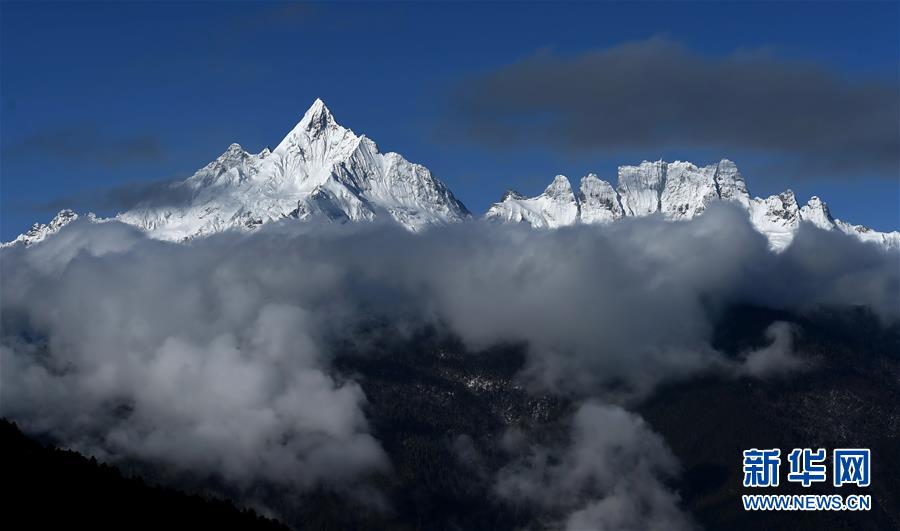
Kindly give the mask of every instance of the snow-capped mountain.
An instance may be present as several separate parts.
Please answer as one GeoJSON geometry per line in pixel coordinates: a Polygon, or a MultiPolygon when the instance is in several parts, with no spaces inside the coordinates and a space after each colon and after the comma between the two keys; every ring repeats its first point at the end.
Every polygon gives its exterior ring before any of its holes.
{"type": "MultiPolygon", "coordinates": [[[[0,244],[0,247],[8,247],[20,245],[28,246],[42,241],[59,231],[62,227],[79,218],[79,215],[70,209],[65,209],[58,212],[48,224],[36,223],[26,232],[20,235],[14,240],[0,244]]],[[[89,214],[89,217],[93,218],[93,214],[89,214]]]]}
{"type": "Polygon", "coordinates": [[[249,229],[270,221],[288,218],[304,220],[316,214],[338,221],[371,221],[384,215],[392,218],[410,230],[417,231],[430,224],[457,222],[470,216],[464,205],[455,198],[448,188],[423,166],[409,162],[397,153],[380,153],[374,141],[339,125],[323,102],[317,99],[299,122],[272,151],[266,149],[257,154],[250,154],[234,143],[218,158],[184,181],[172,185],[177,195],[189,197],[187,204],[162,206],[143,204],[117,216],[117,220],[143,228],[153,237],[166,240],[179,241],[231,229],[249,229]]]}
{"type": "Polygon", "coordinates": [[[486,215],[487,218],[513,222],[526,222],[534,227],[545,228],[555,228],[574,224],[578,221],[579,213],[579,206],[568,179],[562,175],[558,175],[542,194],[533,198],[527,198],[512,190],[506,192],[501,202],[493,205],[486,215]]]}
{"type": "MultiPolygon", "coordinates": [[[[381,153],[373,141],[339,125],[323,102],[317,99],[275,149],[252,154],[233,143],[221,156],[185,180],[170,185],[171,198],[180,198],[166,203],[154,197],[113,218],[144,230],[153,238],[180,242],[227,230],[250,230],[267,222],[285,219],[307,220],[317,215],[334,221],[355,222],[391,219],[416,232],[430,225],[458,222],[471,217],[464,205],[426,167],[411,163],[395,152],[381,153]]],[[[803,221],[827,230],[837,230],[888,248],[900,248],[900,232],[883,233],[832,218],[825,203],[815,196],[801,208],[791,190],[765,198],[751,198],[744,179],[733,162],[724,160],[702,168],[688,162],[644,162],[636,166],[620,166],[616,188],[593,173],[582,178],[576,194],[567,178],[559,174],[540,196],[528,198],[510,190],[484,214],[490,220],[527,223],[534,227],[551,229],[576,224],[609,223],[625,217],[638,217],[659,213],[671,221],[687,220],[702,213],[713,200],[734,201],[746,209],[754,227],[768,237],[772,249],[781,250],[788,246],[803,221]]],[[[63,210],[47,224],[35,224],[30,230],[2,247],[37,244],[79,217],[73,210],[63,210]]],[[[105,221],[88,214],[91,221],[105,221]]]]}
{"type": "Polygon", "coordinates": [[[616,187],[592,174],[582,177],[577,195],[566,177],[558,174],[541,195],[530,198],[509,190],[499,202],[492,205],[485,215],[487,219],[508,222],[523,222],[539,228],[554,228],[580,223],[607,223],[626,217],[637,217],[660,213],[667,219],[673,221],[690,219],[704,211],[710,202],[720,200],[734,201],[747,210],[754,227],[768,237],[771,249],[782,250],[789,245],[802,222],[809,222],[824,230],[839,230],[865,241],[875,242],[886,248],[900,248],[900,232],[883,233],[834,219],[821,199],[814,197],[803,207],[799,206],[791,190],[765,198],[751,198],[743,177],[733,162],[723,159],[719,163],[703,167],[686,162],[644,162],[637,166],[621,166],[618,170],[618,182],[616,187]]]}

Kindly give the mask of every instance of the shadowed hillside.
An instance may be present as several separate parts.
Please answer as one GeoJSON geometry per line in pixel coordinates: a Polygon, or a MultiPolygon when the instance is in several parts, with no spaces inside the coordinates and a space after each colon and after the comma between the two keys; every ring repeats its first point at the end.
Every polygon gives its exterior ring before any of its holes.
{"type": "Polygon", "coordinates": [[[21,433],[16,424],[0,419],[0,442],[4,493],[3,528],[8,529],[65,529],[72,528],[97,530],[146,529],[216,529],[283,530],[288,528],[273,520],[262,517],[251,510],[241,511],[228,502],[187,495],[177,491],[148,485],[139,479],[125,477],[114,467],[98,463],[75,452],[44,446],[21,433]]]}

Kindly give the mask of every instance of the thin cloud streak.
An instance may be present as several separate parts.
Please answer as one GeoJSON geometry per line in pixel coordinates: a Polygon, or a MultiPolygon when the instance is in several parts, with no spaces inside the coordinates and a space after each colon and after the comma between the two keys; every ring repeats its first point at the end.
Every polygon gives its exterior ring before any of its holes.
{"type": "Polygon", "coordinates": [[[39,131],[4,149],[4,157],[21,160],[33,160],[46,157],[69,163],[92,165],[108,168],[118,168],[130,165],[156,161],[163,158],[162,143],[158,137],[148,133],[117,136],[90,124],[66,126],[50,130],[39,131]]]}

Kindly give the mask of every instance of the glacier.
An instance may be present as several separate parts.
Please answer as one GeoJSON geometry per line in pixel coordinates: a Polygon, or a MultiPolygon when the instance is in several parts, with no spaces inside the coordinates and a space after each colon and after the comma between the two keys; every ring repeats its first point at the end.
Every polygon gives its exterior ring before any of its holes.
{"type": "MultiPolygon", "coordinates": [[[[422,165],[409,162],[397,152],[381,153],[374,141],[338,124],[323,100],[317,99],[275,149],[252,153],[233,143],[217,158],[185,180],[169,184],[173,196],[187,198],[170,204],[158,204],[151,198],[107,220],[91,214],[83,216],[92,222],[118,221],[137,227],[154,239],[182,242],[229,230],[250,231],[269,222],[292,219],[302,221],[316,217],[338,222],[369,222],[382,219],[391,220],[416,233],[430,226],[467,221],[473,216],[444,183],[422,165]]],[[[645,161],[638,165],[619,167],[616,187],[592,173],[582,178],[577,193],[566,176],[557,175],[546,189],[536,197],[526,197],[511,190],[489,208],[483,218],[494,221],[527,224],[538,229],[552,229],[579,224],[604,224],[628,217],[659,215],[670,221],[688,220],[702,213],[712,201],[732,201],[746,210],[753,226],[768,238],[771,249],[779,251],[788,247],[801,223],[807,222],[826,230],[836,230],[890,250],[900,248],[900,232],[881,232],[833,218],[824,201],[814,196],[801,208],[791,190],[765,198],[751,197],[744,178],[733,162],[727,159],[701,168],[689,162],[645,161]]],[[[81,216],[70,209],[62,210],[47,224],[36,223],[30,230],[1,247],[27,246],[41,242],[81,216]]]]}

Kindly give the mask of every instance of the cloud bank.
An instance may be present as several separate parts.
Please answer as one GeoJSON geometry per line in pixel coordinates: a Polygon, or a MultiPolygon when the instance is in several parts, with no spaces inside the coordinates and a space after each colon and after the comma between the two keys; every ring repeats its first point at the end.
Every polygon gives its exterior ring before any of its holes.
{"type": "MultiPolygon", "coordinates": [[[[672,518],[678,499],[662,486],[675,469],[656,438],[634,415],[596,400],[624,404],[648,395],[660,383],[715,370],[732,376],[744,360],[732,360],[710,346],[716,316],[731,304],[748,303],[802,311],[823,306],[865,305],[890,324],[900,319],[900,254],[804,225],[787,251],[774,255],[737,206],[717,203],[693,221],[673,223],[653,217],[549,231],[476,222],[432,229],[418,235],[390,225],[273,224],[251,234],[222,234],[182,245],[150,240],[133,228],[117,223],[73,222],[54,237],[32,247],[4,249],[0,255],[2,278],[2,415],[21,423],[27,431],[53,434],[66,445],[107,459],[140,458],[245,486],[264,481],[304,488],[347,488],[372,472],[389,472],[391,466],[365,419],[366,399],[359,385],[332,368],[334,338],[346,340],[358,326],[375,316],[401,330],[434,324],[444,327],[475,351],[499,343],[520,343],[528,350],[521,381],[535,390],[565,394],[585,404],[574,417],[570,446],[549,445],[518,456],[498,480],[503,496],[529,500],[534,482],[551,493],[543,503],[574,527],[593,521],[614,527],[672,518]],[[625,448],[626,460],[644,472],[631,479],[614,461],[611,448],[625,448]],[[653,511],[639,515],[634,504],[649,504],[653,511]],[[585,494],[576,502],[563,500],[574,491],[585,494]],[[557,455],[560,462],[544,461],[542,455],[557,455]]],[[[765,373],[782,355],[752,354],[745,365],[765,373]]],[[[781,324],[772,329],[772,350],[788,351],[790,335],[781,324]]],[[[462,440],[456,453],[471,457],[470,449],[462,440]]]]}
{"type": "Polygon", "coordinates": [[[897,78],[849,77],[800,61],[782,61],[765,54],[739,53],[724,57],[708,57],[690,51],[678,43],[662,38],[652,38],[570,56],[543,52],[464,81],[452,92],[448,131],[460,137],[495,146],[547,146],[564,151],[586,149],[613,152],[625,150],[642,152],[651,159],[662,148],[713,148],[727,154],[757,152],[779,157],[779,164],[800,176],[845,176],[856,173],[894,178],[900,158],[900,132],[896,126],[900,105],[897,78]]]}
{"type": "Polygon", "coordinates": [[[228,250],[228,246],[181,247],[149,241],[136,231],[117,223],[94,225],[83,223],[31,251],[3,256],[3,415],[21,421],[28,430],[52,433],[68,446],[108,459],[138,458],[218,477],[240,487],[262,480],[304,488],[320,485],[340,487],[361,473],[388,469],[387,458],[371,436],[362,410],[366,398],[357,384],[332,377],[316,337],[320,316],[312,313],[319,283],[329,280],[327,271],[319,274],[309,268],[290,271],[275,259],[260,263],[260,257],[228,250]]]}

